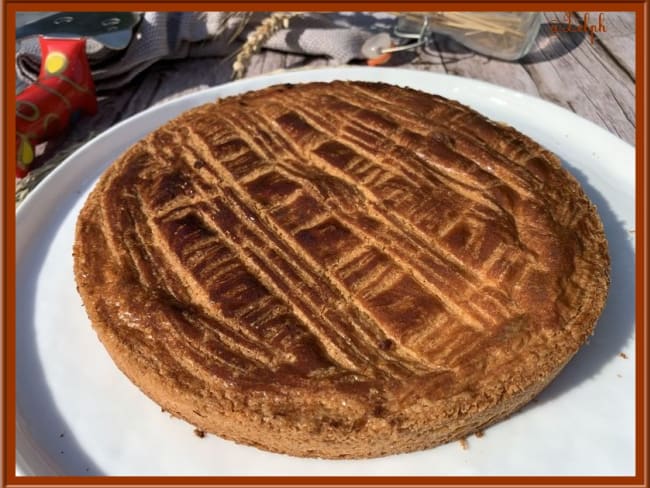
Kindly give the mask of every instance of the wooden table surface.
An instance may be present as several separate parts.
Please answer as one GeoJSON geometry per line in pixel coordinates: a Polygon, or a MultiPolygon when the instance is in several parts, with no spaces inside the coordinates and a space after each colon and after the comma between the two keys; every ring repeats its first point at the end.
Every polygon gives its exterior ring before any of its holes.
{"type": "MultiPolygon", "coordinates": [[[[603,19],[607,31],[596,33],[593,40],[585,32],[564,32],[569,14],[574,28],[584,20],[584,12],[544,13],[544,21],[534,46],[527,56],[516,62],[499,61],[472,52],[444,36],[434,35],[427,47],[394,55],[386,66],[390,66],[457,75],[485,81],[544,99],[566,108],[606,129],[632,145],[635,141],[635,14],[628,12],[606,12],[603,19]],[[553,32],[552,21],[559,21],[560,32],[553,32]]],[[[41,157],[47,162],[30,181],[17,184],[17,201],[36,185],[47,171],[66,154],[83,142],[121,121],[157,103],[184,94],[230,81],[232,74],[232,59],[201,58],[155,64],[124,88],[99,97],[99,114],[82,118],[68,134],[47,144],[41,157]]],[[[279,70],[336,65],[331,59],[264,50],[252,57],[246,78],[279,70]]],[[[589,23],[596,23],[600,12],[590,12],[589,23]]]]}

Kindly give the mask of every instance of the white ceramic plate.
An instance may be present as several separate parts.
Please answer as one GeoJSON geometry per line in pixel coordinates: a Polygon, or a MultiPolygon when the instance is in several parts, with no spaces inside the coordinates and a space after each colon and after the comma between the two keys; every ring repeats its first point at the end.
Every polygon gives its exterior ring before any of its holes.
{"type": "Polygon", "coordinates": [[[344,68],[280,73],[219,86],[156,106],[110,129],[73,154],[38,187],[19,208],[16,218],[17,469],[24,474],[107,475],[428,475],[634,475],[635,358],[634,353],[634,243],[635,191],[634,148],[597,126],[555,105],[484,82],[411,70],[367,68],[344,68]],[[292,458],[243,446],[209,435],[202,439],[193,434],[193,427],[164,413],[118,371],[93,332],[74,286],[71,251],[76,216],[97,178],[122,151],[167,120],[200,103],[277,83],[318,81],[356,79],[406,85],[459,100],[491,118],[509,123],[558,154],[582,184],[602,216],[610,244],[613,269],[610,297],[592,340],[538,399],[511,418],[488,429],[482,438],[469,437],[466,450],[457,442],[426,451],[371,460],[337,461],[292,458]]]}

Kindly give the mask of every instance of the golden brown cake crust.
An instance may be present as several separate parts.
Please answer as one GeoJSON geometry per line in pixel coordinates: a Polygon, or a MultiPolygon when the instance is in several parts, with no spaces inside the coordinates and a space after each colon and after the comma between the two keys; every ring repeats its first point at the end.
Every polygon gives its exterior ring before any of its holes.
{"type": "Polygon", "coordinates": [[[79,215],[74,253],[77,284],[95,331],[120,369],[160,406],[207,432],[276,452],[331,458],[363,458],[421,449],[466,436],[508,415],[526,403],[555,376],[589,336],[604,305],[609,281],[609,260],[604,232],[595,208],[556,157],[514,129],[490,121],[462,104],[410,89],[361,81],[278,86],[217,101],[188,111],[131,147],[102,177],[79,215]]]}

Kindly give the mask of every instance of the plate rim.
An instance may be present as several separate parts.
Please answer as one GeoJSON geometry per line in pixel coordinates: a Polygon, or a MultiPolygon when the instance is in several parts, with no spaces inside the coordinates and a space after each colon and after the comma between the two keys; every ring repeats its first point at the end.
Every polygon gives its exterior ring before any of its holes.
{"type": "MultiPolygon", "coordinates": [[[[327,67],[308,70],[298,69],[266,74],[205,88],[163,101],[131,116],[99,134],[81,146],[72,153],[44,178],[34,190],[30,192],[20,205],[16,209],[16,240],[18,240],[20,226],[25,216],[33,212],[32,207],[38,204],[45,190],[46,183],[64,178],[69,170],[70,164],[95,145],[108,139],[133,124],[137,124],[140,120],[149,118],[158,111],[168,110],[176,106],[182,106],[189,101],[203,97],[211,97],[216,100],[215,93],[233,91],[240,93],[253,89],[261,89],[260,82],[269,87],[275,80],[279,83],[317,81],[308,79],[300,81],[307,72],[307,79],[316,71],[324,77],[332,76],[332,79],[357,79],[354,75],[373,72],[378,75],[385,74],[378,71],[383,70],[393,76],[424,76],[433,78],[451,78],[462,83],[467,83],[478,86],[487,91],[496,91],[507,97],[514,97],[525,101],[534,101],[537,107],[555,112],[559,111],[572,122],[581,125],[597,135],[599,139],[607,141],[616,141],[616,144],[627,146],[627,150],[635,151],[634,147],[597,124],[578,115],[563,107],[543,99],[484,81],[447,74],[399,68],[327,67]],[[285,81],[288,74],[292,81],[285,81]],[[343,73],[344,77],[338,77],[343,73]]],[[[16,468],[28,473],[32,471],[26,458],[18,449],[18,436],[22,431],[18,425],[21,413],[16,407],[16,468]]],[[[121,152],[132,144],[120,144],[121,152]]],[[[199,101],[190,105],[195,106],[205,102],[199,101]]],[[[160,124],[170,119],[166,118],[160,124]]],[[[15,260],[18,262],[18,252],[15,260]]]]}

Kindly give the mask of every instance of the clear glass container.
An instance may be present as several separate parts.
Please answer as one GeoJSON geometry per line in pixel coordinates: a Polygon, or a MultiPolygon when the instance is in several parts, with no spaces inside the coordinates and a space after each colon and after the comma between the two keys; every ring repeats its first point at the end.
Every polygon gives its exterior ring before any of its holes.
{"type": "Polygon", "coordinates": [[[427,34],[436,33],[448,35],[458,42],[476,52],[492,57],[505,60],[516,60],[526,55],[532,46],[540,28],[542,17],[540,12],[404,12],[398,18],[394,33],[397,37],[412,38],[418,38],[424,28],[427,34]]]}

